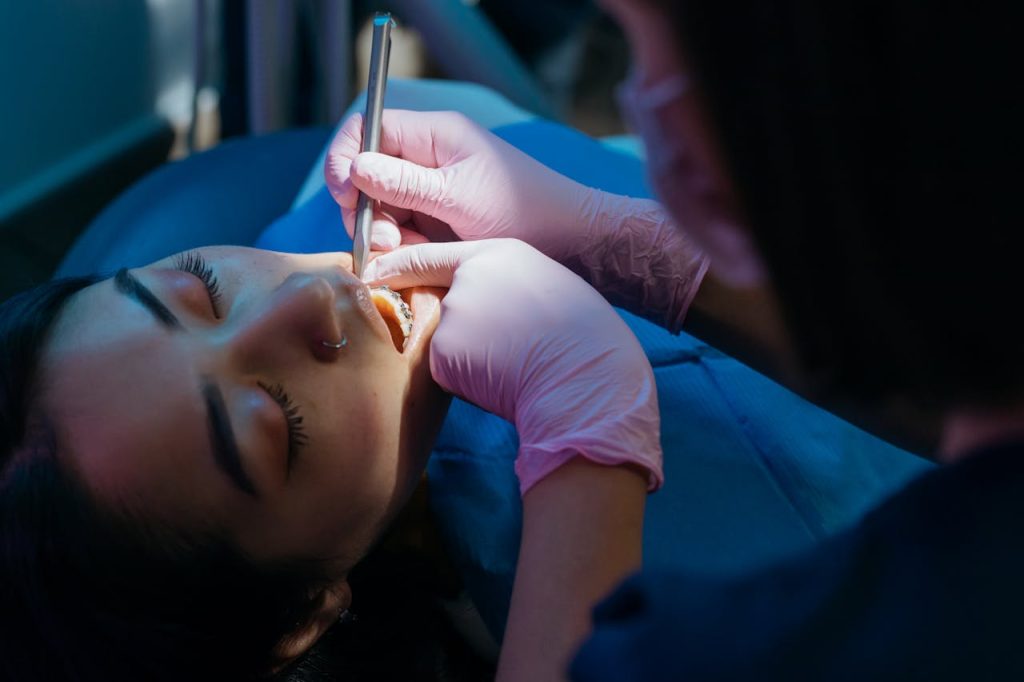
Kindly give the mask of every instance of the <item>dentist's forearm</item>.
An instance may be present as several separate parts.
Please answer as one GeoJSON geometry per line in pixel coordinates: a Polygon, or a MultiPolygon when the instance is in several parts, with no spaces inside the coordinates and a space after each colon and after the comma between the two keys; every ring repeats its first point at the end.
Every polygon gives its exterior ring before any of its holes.
{"type": "Polygon", "coordinates": [[[582,187],[575,193],[573,204],[579,224],[566,229],[573,235],[561,245],[563,252],[556,254],[567,266],[585,279],[615,305],[654,322],[674,333],[686,331],[774,379],[795,389],[795,360],[772,292],[765,288],[738,289],[727,286],[715,277],[707,257],[671,220],[662,205],[655,201],[621,196],[582,187]]]}
{"type": "Polygon", "coordinates": [[[565,680],[569,661],[590,630],[590,610],[624,578],[640,568],[643,513],[647,487],[646,474],[627,466],[602,466],[578,457],[548,475],[527,492],[523,499],[523,533],[511,605],[497,675],[498,682],[552,682],[565,680]]]}
{"type": "Polygon", "coordinates": [[[663,207],[655,201],[627,197],[590,189],[580,192],[576,205],[579,224],[571,229],[579,233],[578,239],[569,240],[562,257],[565,265],[589,282],[613,304],[650,320],[676,333],[682,328],[684,319],[708,267],[708,259],[696,245],[671,222],[663,207]]]}

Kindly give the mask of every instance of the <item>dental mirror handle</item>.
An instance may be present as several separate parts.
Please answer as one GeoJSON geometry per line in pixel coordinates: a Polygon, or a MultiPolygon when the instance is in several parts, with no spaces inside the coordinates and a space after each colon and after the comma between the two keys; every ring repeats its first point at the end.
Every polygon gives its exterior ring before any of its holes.
{"type": "MultiPolygon", "coordinates": [[[[366,105],[363,128],[362,151],[379,152],[381,124],[391,45],[391,29],[394,23],[390,13],[378,12],[374,17],[366,105]]],[[[353,251],[354,271],[357,277],[362,278],[371,244],[374,201],[360,191],[357,202],[353,241],[353,251]]]]}

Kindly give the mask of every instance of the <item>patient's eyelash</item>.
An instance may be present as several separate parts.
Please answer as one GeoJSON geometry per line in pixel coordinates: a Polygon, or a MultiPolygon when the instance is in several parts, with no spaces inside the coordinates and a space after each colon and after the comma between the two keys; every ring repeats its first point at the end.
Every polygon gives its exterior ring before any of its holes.
{"type": "Polygon", "coordinates": [[[286,416],[288,428],[288,460],[287,465],[289,474],[294,461],[302,447],[308,442],[308,437],[304,430],[302,417],[297,406],[284,390],[280,384],[266,384],[258,381],[260,387],[264,389],[278,404],[286,416]]]}
{"type": "Polygon", "coordinates": [[[215,316],[220,319],[219,307],[221,296],[219,282],[212,269],[200,253],[196,250],[176,255],[175,264],[176,269],[192,274],[201,280],[206,287],[215,316]]]}

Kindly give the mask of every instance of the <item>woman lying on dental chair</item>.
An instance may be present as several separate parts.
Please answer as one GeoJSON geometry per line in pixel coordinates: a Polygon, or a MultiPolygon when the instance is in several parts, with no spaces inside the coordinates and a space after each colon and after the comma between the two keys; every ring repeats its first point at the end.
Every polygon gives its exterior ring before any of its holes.
{"type": "Polygon", "coordinates": [[[539,551],[534,586],[555,585],[551,606],[558,609],[562,591],[560,556],[594,566],[580,587],[589,603],[639,564],[641,513],[645,491],[660,483],[654,382],[640,347],[607,303],[573,274],[518,241],[466,244],[460,278],[477,268],[488,273],[487,284],[447,302],[474,327],[454,335],[436,334],[439,291],[420,289],[410,295],[415,322],[409,339],[399,351],[345,254],[294,256],[241,248],[207,248],[102,278],[55,282],[11,300],[3,308],[4,464],[2,515],[5,649],[4,665],[55,672],[64,667],[85,679],[124,679],[141,673],[178,680],[216,672],[218,660],[235,676],[281,668],[306,650],[350,605],[346,576],[400,511],[418,480],[448,402],[429,375],[428,344],[452,349],[470,330],[479,352],[500,348],[514,363],[498,369],[484,406],[515,419],[521,435],[520,474],[527,501],[524,552],[539,551]],[[589,405],[590,424],[554,425],[552,399],[589,405]],[[589,393],[595,381],[622,385],[629,395],[596,403],[589,393]],[[526,394],[533,395],[536,408],[508,412],[526,394]],[[593,453],[593,461],[575,457],[582,447],[593,453]]]}

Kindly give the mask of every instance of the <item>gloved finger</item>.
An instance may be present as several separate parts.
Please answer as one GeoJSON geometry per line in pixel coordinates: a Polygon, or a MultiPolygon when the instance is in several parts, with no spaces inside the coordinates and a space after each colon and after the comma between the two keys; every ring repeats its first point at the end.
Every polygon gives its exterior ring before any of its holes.
{"type": "MultiPolygon", "coordinates": [[[[460,239],[445,223],[419,213],[410,213],[406,211],[409,219],[405,220],[396,219],[394,212],[388,216],[395,219],[401,235],[401,244],[405,245],[432,242],[444,242],[459,241],[460,239]]],[[[375,250],[391,250],[396,247],[387,248],[374,246],[375,250]]],[[[373,237],[374,245],[378,242],[376,228],[373,237]]]]}
{"type": "Polygon", "coordinates": [[[343,207],[355,207],[357,191],[349,181],[351,161],[361,152],[363,117],[361,113],[355,113],[344,122],[332,140],[325,160],[324,173],[326,184],[333,198],[343,207]]]}
{"type": "Polygon", "coordinates": [[[358,155],[350,166],[350,179],[356,188],[373,198],[394,206],[441,217],[443,212],[442,203],[445,198],[445,175],[443,170],[421,166],[406,160],[371,152],[366,152],[358,155]]]}
{"type": "MultiPolygon", "coordinates": [[[[461,147],[460,143],[477,126],[461,113],[450,111],[434,111],[428,112],[394,109],[385,109],[382,115],[380,153],[406,160],[423,167],[436,168],[445,165],[461,147]]],[[[351,161],[362,151],[363,117],[362,113],[353,113],[342,125],[332,140],[325,163],[325,178],[331,194],[341,206],[355,206],[356,194],[349,181],[351,161]]]]}
{"type": "MultiPolygon", "coordinates": [[[[400,209],[392,211],[387,210],[386,206],[381,210],[375,211],[373,220],[371,240],[371,249],[387,251],[392,250],[403,242],[399,230],[399,223],[408,218],[408,213],[400,209]]],[[[345,229],[350,238],[354,238],[355,210],[342,207],[341,211],[342,219],[345,229]]]]}
{"type": "MultiPolygon", "coordinates": [[[[446,151],[439,151],[438,141],[445,140],[460,129],[454,123],[455,112],[423,112],[386,109],[382,116],[380,149],[382,153],[405,159],[422,166],[436,167],[440,164],[439,153],[443,157],[446,151]]],[[[354,206],[357,199],[356,191],[349,181],[351,162],[362,151],[363,127],[363,114],[354,112],[341,126],[331,142],[325,162],[324,172],[327,185],[332,196],[343,207],[354,206]]]]}
{"type": "Polygon", "coordinates": [[[436,168],[445,165],[458,145],[452,143],[463,139],[469,127],[473,125],[463,114],[451,111],[419,111],[396,109],[387,109],[383,112],[379,152],[401,158],[421,166],[436,168]]]}
{"type": "MultiPolygon", "coordinates": [[[[407,209],[404,209],[377,202],[374,217],[375,220],[386,220],[396,225],[405,225],[413,218],[414,214],[407,209]]],[[[344,226],[350,237],[354,236],[354,221],[356,203],[351,206],[341,206],[341,213],[344,226]]]]}
{"type": "Polygon", "coordinates": [[[371,250],[390,251],[398,247],[402,242],[402,236],[398,225],[390,217],[383,214],[375,213],[372,227],[371,244],[371,250]]]}
{"type": "MultiPolygon", "coordinates": [[[[344,160],[335,164],[335,172],[344,175],[344,180],[330,179],[327,182],[327,188],[332,197],[338,205],[344,208],[354,208],[358,200],[359,191],[352,182],[349,173],[351,165],[351,160],[344,160]]],[[[325,171],[325,178],[328,176],[325,171]]]]}
{"type": "Polygon", "coordinates": [[[365,282],[375,284],[385,284],[394,289],[402,289],[415,286],[430,286],[450,288],[457,268],[468,257],[477,251],[479,247],[477,242],[452,242],[450,243],[425,243],[398,249],[384,254],[367,264],[363,277],[365,282]]]}

